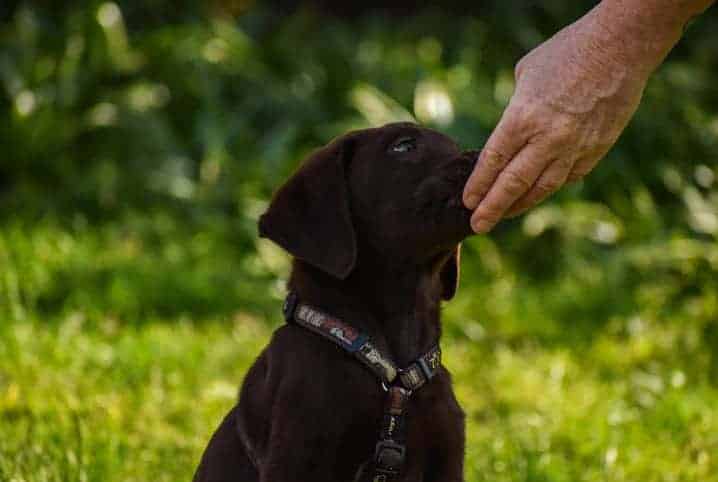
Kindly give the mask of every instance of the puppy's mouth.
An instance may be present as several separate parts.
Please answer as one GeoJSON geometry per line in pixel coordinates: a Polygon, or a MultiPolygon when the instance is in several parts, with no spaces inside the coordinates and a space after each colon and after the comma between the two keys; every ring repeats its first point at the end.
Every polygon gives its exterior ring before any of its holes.
{"type": "Polygon", "coordinates": [[[459,209],[471,213],[471,211],[465,208],[463,201],[463,194],[465,186],[477,162],[479,151],[467,151],[449,168],[445,178],[446,182],[454,192],[449,196],[446,204],[449,209],[459,209]]]}
{"type": "Polygon", "coordinates": [[[453,209],[463,209],[470,213],[471,211],[465,208],[463,201],[463,191],[450,198],[447,203],[447,207],[453,209]]]}
{"type": "Polygon", "coordinates": [[[468,223],[472,212],[465,207],[463,201],[463,193],[465,185],[468,180],[476,160],[463,157],[443,167],[440,173],[425,181],[420,187],[416,195],[418,202],[417,207],[422,215],[435,215],[437,223],[446,218],[447,213],[455,213],[460,221],[468,223]]]}

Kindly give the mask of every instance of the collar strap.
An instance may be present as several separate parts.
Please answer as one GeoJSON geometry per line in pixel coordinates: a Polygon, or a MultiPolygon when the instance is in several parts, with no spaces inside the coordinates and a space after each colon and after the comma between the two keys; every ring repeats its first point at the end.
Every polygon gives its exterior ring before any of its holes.
{"type": "Polygon", "coordinates": [[[441,350],[437,344],[425,354],[420,357],[405,369],[399,369],[395,363],[378,349],[367,335],[336,318],[326,314],[311,306],[300,302],[295,292],[290,292],[286,299],[283,309],[285,320],[289,323],[294,323],[307,329],[333,342],[355,357],[374,373],[387,388],[398,383],[404,388],[412,392],[420,388],[431,380],[437,373],[441,365],[441,350]]]}

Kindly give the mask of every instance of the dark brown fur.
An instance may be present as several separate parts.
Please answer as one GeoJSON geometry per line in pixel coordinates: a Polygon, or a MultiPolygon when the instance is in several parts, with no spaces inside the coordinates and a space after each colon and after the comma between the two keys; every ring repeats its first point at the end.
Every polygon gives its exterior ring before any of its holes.
{"type": "MultiPolygon", "coordinates": [[[[461,153],[455,143],[442,134],[411,124],[391,124],[380,128],[349,133],[313,154],[277,193],[260,223],[260,234],[275,241],[295,257],[289,286],[302,300],[369,334],[378,347],[404,367],[428,350],[440,337],[440,300],[453,298],[457,285],[459,243],[470,234],[469,213],[460,203],[461,192],[477,153],[461,153]],[[397,153],[397,141],[407,137],[415,139],[415,149],[397,153]]],[[[286,324],[276,331],[271,341],[246,375],[238,404],[229,413],[209,443],[195,477],[195,482],[287,482],[291,481],[336,482],[368,481],[386,395],[374,374],[334,344],[302,328],[286,324]]],[[[411,397],[408,410],[408,457],[402,482],[463,481],[464,417],[454,395],[449,374],[443,367],[435,378],[411,397]]]]}

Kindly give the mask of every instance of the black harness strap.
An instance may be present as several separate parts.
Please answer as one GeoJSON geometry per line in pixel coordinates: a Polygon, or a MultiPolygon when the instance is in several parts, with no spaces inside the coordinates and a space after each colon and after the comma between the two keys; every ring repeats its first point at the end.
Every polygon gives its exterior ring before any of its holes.
{"type": "Polygon", "coordinates": [[[407,403],[412,393],[422,387],[432,379],[441,367],[441,352],[438,344],[406,368],[400,369],[374,345],[368,335],[362,333],[338,319],[330,316],[309,305],[300,302],[296,294],[291,291],[286,299],[283,309],[285,320],[303,327],[333,342],[355,357],[377,376],[388,393],[388,397],[379,440],[375,448],[373,482],[385,482],[400,475],[406,458],[406,420],[405,411],[407,403]]]}
{"type": "Polygon", "coordinates": [[[411,392],[399,386],[392,386],[388,391],[388,396],[379,439],[375,448],[374,461],[374,471],[373,482],[385,482],[400,475],[406,459],[406,418],[405,411],[411,392]]]}

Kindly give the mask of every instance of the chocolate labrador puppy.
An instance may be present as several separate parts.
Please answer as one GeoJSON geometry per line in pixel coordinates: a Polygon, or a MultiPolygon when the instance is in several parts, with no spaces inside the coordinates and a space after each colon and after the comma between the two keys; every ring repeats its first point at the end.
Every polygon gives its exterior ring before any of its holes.
{"type": "Polygon", "coordinates": [[[288,289],[292,292],[287,323],[275,332],[269,344],[246,375],[238,404],[230,411],[210,441],[194,479],[198,482],[246,482],[459,481],[463,480],[464,417],[453,392],[449,373],[441,366],[437,345],[440,335],[440,303],[455,296],[459,274],[459,243],[471,233],[470,212],[463,207],[461,194],[478,152],[461,152],[456,143],[441,133],[406,122],[348,133],[311,155],[275,196],[259,223],[260,235],[274,241],[295,257],[288,289]]]}

